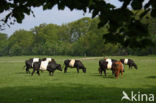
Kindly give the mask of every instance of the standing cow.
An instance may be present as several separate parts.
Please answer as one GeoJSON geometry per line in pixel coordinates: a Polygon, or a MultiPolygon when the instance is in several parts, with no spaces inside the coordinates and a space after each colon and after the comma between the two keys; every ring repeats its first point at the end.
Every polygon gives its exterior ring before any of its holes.
{"type": "Polygon", "coordinates": [[[113,66],[114,69],[114,73],[117,80],[117,77],[118,79],[120,72],[122,76],[124,71],[124,67],[122,63],[123,62],[118,61],[116,62],[114,62],[114,68],[113,66]]]}
{"type": "Polygon", "coordinates": [[[102,60],[99,60],[99,69],[98,69],[101,76],[102,74],[102,72],[103,70],[106,77],[106,70],[112,70],[112,74],[114,74],[114,66],[113,68],[114,64],[115,61],[113,59],[113,61],[110,59],[106,59],[102,60]]]}
{"type": "Polygon", "coordinates": [[[55,71],[55,70],[59,70],[62,71],[61,65],[56,63],[55,61],[38,61],[40,62],[35,62],[33,65],[33,69],[32,76],[37,69],[37,74],[40,75],[39,71],[42,70],[42,71],[46,70],[49,71],[49,75],[52,75],[53,77],[53,75],[55,71]]]}
{"type": "Polygon", "coordinates": [[[72,59],[70,60],[65,60],[64,62],[65,68],[64,69],[64,73],[68,72],[67,71],[68,66],[69,67],[73,68],[77,68],[77,73],[79,73],[79,69],[82,69],[83,72],[86,73],[86,69],[82,62],[79,60],[72,59]]]}
{"type": "Polygon", "coordinates": [[[130,68],[135,67],[133,68],[138,69],[136,63],[131,59],[120,59],[120,61],[124,64],[128,65],[129,67],[130,68]]]}
{"type": "Polygon", "coordinates": [[[38,58],[30,58],[30,59],[25,61],[26,73],[30,73],[29,69],[32,68],[33,68],[33,64],[36,62],[38,62],[42,60],[38,58]]]}

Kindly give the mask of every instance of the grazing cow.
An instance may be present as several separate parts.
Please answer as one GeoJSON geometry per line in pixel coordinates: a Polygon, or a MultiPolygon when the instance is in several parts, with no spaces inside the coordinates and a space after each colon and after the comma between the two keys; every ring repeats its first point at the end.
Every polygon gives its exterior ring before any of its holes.
{"type": "Polygon", "coordinates": [[[86,68],[85,67],[80,60],[70,59],[72,60],[65,60],[64,63],[65,64],[64,73],[68,72],[67,71],[68,66],[69,67],[73,68],[77,68],[77,73],[79,73],[79,69],[82,69],[83,72],[86,73],[86,68]]]}
{"type": "Polygon", "coordinates": [[[118,78],[120,73],[121,73],[122,76],[124,71],[124,67],[122,63],[123,62],[118,61],[116,62],[114,62],[114,69],[115,77],[118,78]]]}
{"type": "Polygon", "coordinates": [[[103,60],[99,60],[99,67],[98,71],[99,69],[99,74],[103,75],[102,74],[102,72],[103,70],[106,77],[106,70],[112,70],[112,74],[114,74],[114,70],[113,65],[114,67],[114,62],[110,59],[106,59],[108,60],[105,59],[103,60]]]}
{"type": "Polygon", "coordinates": [[[36,62],[38,62],[42,60],[38,58],[30,58],[30,59],[25,61],[26,73],[30,73],[29,69],[32,68],[33,68],[33,64],[36,62]]]}
{"type": "Polygon", "coordinates": [[[138,69],[136,64],[135,63],[132,59],[120,59],[120,61],[124,64],[129,65],[129,68],[135,67],[133,68],[138,69]]]}
{"type": "Polygon", "coordinates": [[[56,63],[55,61],[38,61],[40,62],[35,62],[33,65],[33,69],[32,76],[34,74],[35,70],[37,70],[37,74],[40,75],[39,70],[45,71],[43,70],[45,70],[49,71],[49,75],[53,76],[54,73],[56,69],[62,71],[61,65],[56,63]]]}

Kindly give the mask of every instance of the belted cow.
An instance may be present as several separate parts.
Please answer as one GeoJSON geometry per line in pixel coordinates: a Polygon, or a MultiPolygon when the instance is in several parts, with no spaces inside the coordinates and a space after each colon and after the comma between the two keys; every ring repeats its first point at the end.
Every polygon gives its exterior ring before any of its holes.
{"type": "Polygon", "coordinates": [[[124,64],[128,65],[130,69],[131,68],[134,67],[135,69],[139,69],[138,68],[135,62],[131,59],[120,59],[120,61],[124,64]]]}
{"type": "Polygon", "coordinates": [[[38,58],[30,58],[30,59],[25,61],[26,73],[30,73],[29,69],[32,68],[33,68],[33,64],[36,62],[38,62],[42,60],[38,58]]]}
{"type": "Polygon", "coordinates": [[[37,74],[40,75],[39,71],[42,70],[42,71],[46,70],[49,71],[49,75],[53,75],[55,71],[55,70],[59,70],[62,71],[61,65],[56,63],[55,61],[38,61],[40,62],[35,62],[33,65],[33,69],[32,76],[37,69],[37,74]]]}
{"type": "Polygon", "coordinates": [[[115,74],[115,77],[118,78],[120,72],[122,75],[124,71],[124,69],[123,65],[120,61],[108,59],[106,60],[105,58],[104,60],[100,60],[99,63],[99,72],[102,76],[102,72],[103,70],[106,77],[106,70],[110,70],[108,69],[112,70],[112,74],[115,74]]]}
{"type": "Polygon", "coordinates": [[[111,61],[113,60],[111,59],[102,59],[104,60],[99,60],[99,69],[98,69],[100,74],[102,75],[102,72],[103,70],[106,77],[106,70],[112,70],[112,74],[114,74],[114,67],[113,69],[114,63],[116,60],[111,61]]]}
{"type": "Polygon", "coordinates": [[[82,62],[79,60],[72,59],[70,60],[65,60],[64,62],[65,68],[64,69],[64,73],[68,72],[67,71],[68,66],[69,67],[73,68],[77,68],[77,73],[79,73],[79,69],[82,69],[83,72],[86,73],[86,69],[82,62]]]}
{"type": "Polygon", "coordinates": [[[47,61],[51,62],[50,61],[56,62],[54,59],[50,58],[45,58],[41,59],[37,58],[30,58],[30,59],[25,61],[26,73],[30,73],[29,69],[32,68],[33,68],[33,66],[34,62],[47,61]]]}

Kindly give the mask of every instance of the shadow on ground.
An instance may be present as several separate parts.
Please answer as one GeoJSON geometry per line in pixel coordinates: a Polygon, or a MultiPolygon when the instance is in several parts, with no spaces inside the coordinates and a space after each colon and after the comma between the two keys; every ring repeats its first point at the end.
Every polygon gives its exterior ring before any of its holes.
{"type": "Polygon", "coordinates": [[[146,78],[153,78],[154,79],[155,78],[156,80],[156,76],[149,76],[146,78]]]}
{"type": "Polygon", "coordinates": [[[106,76],[98,74],[90,74],[90,76],[97,76],[105,78],[115,79],[114,75],[108,75],[106,76]]]}
{"type": "MultiPolygon", "coordinates": [[[[37,86],[36,87],[34,86],[16,87],[0,88],[0,103],[121,103],[122,91],[124,90],[129,96],[132,90],[137,93],[138,93],[138,91],[145,93],[156,93],[156,87],[152,87],[144,89],[136,88],[129,89],[125,88],[106,87],[100,86],[85,85],[73,84],[64,85],[54,84],[55,85],[37,86]]],[[[127,103],[130,101],[125,100],[122,102],[127,103]]]]}

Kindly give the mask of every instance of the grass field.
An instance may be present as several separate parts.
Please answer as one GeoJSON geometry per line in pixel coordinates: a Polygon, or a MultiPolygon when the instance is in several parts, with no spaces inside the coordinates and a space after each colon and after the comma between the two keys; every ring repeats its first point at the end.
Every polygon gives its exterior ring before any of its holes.
{"type": "MultiPolygon", "coordinates": [[[[136,93],[141,92],[139,93],[154,94],[156,97],[156,56],[142,56],[138,57],[134,56],[129,56],[126,58],[131,58],[135,60],[135,61],[138,66],[138,70],[133,69],[129,69],[128,66],[125,66],[125,72],[123,76],[118,79],[116,79],[112,76],[111,71],[107,71],[107,77],[99,76],[97,69],[98,69],[98,62],[100,58],[82,59],[82,61],[87,68],[87,73],[85,74],[80,70],[80,74],[77,74],[76,69],[68,69],[68,73],[64,74],[64,73],[60,71],[56,71],[53,76],[49,76],[49,72],[45,71],[39,77],[35,72],[34,76],[27,74],[23,68],[25,60],[34,56],[18,56],[16,57],[0,57],[0,103],[118,103],[122,102],[126,103],[130,102],[126,100],[121,101],[122,96],[122,91],[124,91],[128,94],[130,94],[132,90],[136,93]]],[[[54,56],[54,57],[58,63],[63,64],[64,59],[71,58],[76,58],[81,59],[81,57],[54,56]]],[[[124,57],[118,56],[113,56],[109,58],[119,59],[124,57]]],[[[41,58],[47,56],[38,56],[41,58]]]]}

